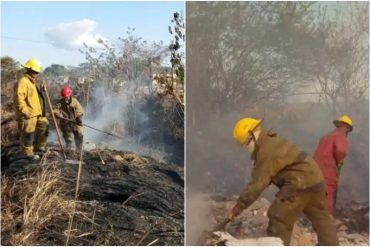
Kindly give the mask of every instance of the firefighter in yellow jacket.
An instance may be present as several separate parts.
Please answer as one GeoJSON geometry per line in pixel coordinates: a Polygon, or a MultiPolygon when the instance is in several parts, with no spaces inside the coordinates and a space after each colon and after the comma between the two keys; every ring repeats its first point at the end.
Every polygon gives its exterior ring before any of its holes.
{"type": "Polygon", "coordinates": [[[235,124],[233,135],[235,140],[243,147],[252,153],[252,158],[255,162],[252,174],[252,178],[240,196],[229,217],[232,219],[238,215],[246,208],[250,206],[260,195],[266,187],[273,183],[281,190],[276,194],[276,198],[268,210],[269,223],[267,231],[268,235],[282,238],[285,245],[289,245],[294,224],[302,212],[309,218],[312,223],[313,229],[317,232],[319,245],[338,245],[338,239],[335,226],[333,220],[328,213],[326,209],[325,186],[322,174],[319,167],[313,159],[295,145],[271,132],[267,132],[262,129],[260,125],[262,121],[251,118],[242,118],[235,124]]]}
{"type": "Polygon", "coordinates": [[[47,140],[49,123],[45,115],[45,103],[41,88],[37,88],[37,80],[38,76],[41,71],[41,65],[36,59],[32,58],[22,65],[26,70],[25,74],[18,82],[15,87],[14,102],[15,100],[16,115],[18,120],[20,132],[20,140],[23,154],[27,157],[36,160],[40,157],[33,152],[44,152],[47,140]]]}
{"type": "Polygon", "coordinates": [[[77,150],[81,150],[83,142],[83,124],[82,122],[83,110],[81,105],[76,98],[72,96],[72,89],[68,86],[63,86],[61,92],[62,97],[56,110],[55,109],[55,114],[60,120],[60,125],[67,148],[70,149],[72,148],[73,139],[74,139],[76,148],[77,150]]]}

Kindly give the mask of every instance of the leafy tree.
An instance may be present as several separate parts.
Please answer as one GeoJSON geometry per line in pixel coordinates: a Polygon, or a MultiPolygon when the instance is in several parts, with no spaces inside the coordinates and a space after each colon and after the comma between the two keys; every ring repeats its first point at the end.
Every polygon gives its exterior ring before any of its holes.
{"type": "Polygon", "coordinates": [[[102,84],[106,89],[113,90],[115,85],[113,84],[122,83],[126,83],[126,87],[134,90],[141,86],[145,86],[151,79],[153,73],[158,73],[160,69],[160,65],[168,53],[168,49],[164,46],[162,41],[149,44],[144,40],[134,34],[135,29],[131,28],[128,28],[125,37],[120,37],[117,45],[108,44],[101,40],[99,42],[103,45],[104,49],[100,50],[85,46],[85,50],[80,51],[84,53],[89,64],[89,68],[96,76],[95,80],[102,84]]]}
{"type": "Polygon", "coordinates": [[[45,75],[53,77],[63,76],[68,74],[68,71],[66,67],[65,69],[65,66],[57,64],[52,64],[52,65],[46,68],[45,67],[44,73],[45,75]]]}
{"type": "Polygon", "coordinates": [[[174,41],[172,41],[169,47],[171,54],[171,60],[170,60],[172,67],[173,72],[178,76],[180,84],[184,84],[184,43],[185,39],[184,20],[183,15],[178,13],[179,12],[175,12],[173,15],[173,19],[171,21],[171,25],[167,28],[169,28],[169,32],[174,36],[174,41]]]}
{"type": "Polygon", "coordinates": [[[275,100],[284,101],[286,94],[291,93],[301,86],[303,81],[302,75],[298,72],[295,60],[300,38],[308,36],[310,32],[310,14],[308,10],[313,3],[301,2],[294,2],[290,3],[278,2],[228,2],[198,3],[188,2],[187,7],[187,81],[192,84],[187,89],[188,101],[190,105],[189,109],[196,111],[189,115],[196,117],[203,117],[205,111],[217,115],[230,108],[242,110],[260,100],[275,100]]]}
{"type": "Polygon", "coordinates": [[[369,36],[369,2],[348,2],[346,3],[331,3],[329,10],[327,5],[321,6],[318,13],[317,29],[314,35],[316,42],[306,57],[308,61],[302,69],[302,71],[308,74],[313,82],[320,97],[330,108],[333,117],[336,117],[342,112],[349,114],[351,109],[355,109],[367,99],[368,92],[369,46],[368,48],[369,36]]]}
{"type": "MultiPolygon", "coordinates": [[[[229,109],[241,111],[250,108],[253,104],[263,102],[284,103],[289,95],[312,92],[319,95],[333,108],[332,114],[336,116],[339,103],[347,105],[342,107],[349,109],[357,101],[359,94],[363,100],[368,91],[368,3],[332,3],[338,5],[337,11],[328,13],[324,11],[328,3],[302,2],[188,2],[187,7],[187,80],[190,84],[187,88],[189,116],[196,118],[206,117],[205,111],[217,117],[229,109]]],[[[336,9],[330,6],[331,10],[336,9]]]]}

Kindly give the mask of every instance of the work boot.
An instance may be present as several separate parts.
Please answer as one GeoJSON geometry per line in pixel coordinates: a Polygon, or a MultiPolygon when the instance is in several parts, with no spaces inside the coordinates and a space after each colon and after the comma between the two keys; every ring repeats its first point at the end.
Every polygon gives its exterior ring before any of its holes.
{"type": "Polygon", "coordinates": [[[74,145],[73,147],[72,142],[66,142],[65,149],[65,150],[69,151],[73,151],[74,149],[74,145]]]}
{"type": "Polygon", "coordinates": [[[27,159],[31,161],[36,161],[40,160],[40,156],[36,154],[30,154],[32,155],[24,154],[20,154],[22,155],[18,158],[23,159],[27,159]]]}
{"type": "Polygon", "coordinates": [[[75,150],[76,152],[80,152],[82,149],[82,145],[76,145],[76,149],[75,150]]]}
{"type": "Polygon", "coordinates": [[[79,133],[75,133],[74,137],[76,149],[76,151],[81,151],[83,143],[83,135],[79,133]]]}
{"type": "Polygon", "coordinates": [[[46,152],[46,148],[45,147],[41,147],[35,150],[35,151],[39,156],[43,156],[46,152]]]}

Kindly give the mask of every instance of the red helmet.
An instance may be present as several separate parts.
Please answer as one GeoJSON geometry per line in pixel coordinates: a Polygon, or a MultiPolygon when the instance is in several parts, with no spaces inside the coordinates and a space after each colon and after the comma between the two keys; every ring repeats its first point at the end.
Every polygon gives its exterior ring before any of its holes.
{"type": "Polygon", "coordinates": [[[61,95],[63,98],[70,97],[72,94],[72,89],[68,86],[63,86],[61,91],[61,95]]]}

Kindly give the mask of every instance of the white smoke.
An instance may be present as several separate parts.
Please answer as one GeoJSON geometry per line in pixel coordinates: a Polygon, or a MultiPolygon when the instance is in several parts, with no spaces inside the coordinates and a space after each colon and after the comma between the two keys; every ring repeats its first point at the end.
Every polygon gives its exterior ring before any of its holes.
{"type": "Polygon", "coordinates": [[[85,110],[84,123],[90,126],[110,133],[122,137],[122,138],[112,136],[92,129],[87,127],[84,128],[84,137],[85,141],[96,144],[98,148],[106,148],[120,150],[131,151],[143,155],[151,156],[159,161],[164,161],[166,154],[164,150],[165,142],[157,136],[161,136],[158,129],[153,125],[148,112],[143,111],[139,105],[140,101],[134,95],[134,93],[126,91],[120,93],[107,91],[102,87],[98,87],[93,89],[92,96],[93,102],[89,103],[88,108],[85,110]]]}

